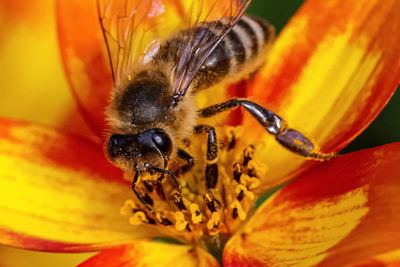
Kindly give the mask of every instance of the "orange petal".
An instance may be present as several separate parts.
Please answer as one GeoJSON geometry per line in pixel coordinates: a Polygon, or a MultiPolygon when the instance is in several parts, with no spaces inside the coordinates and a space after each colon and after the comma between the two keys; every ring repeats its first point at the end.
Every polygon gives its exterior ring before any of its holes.
{"type": "Polygon", "coordinates": [[[350,264],[347,266],[358,267],[374,267],[372,266],[381,267],[399,267],[400,265],[400,250],[393,250],[395,251],[391,251],[378,255],[377,255],[372,258],[365,260],[363,260],[360,262],[350,264]]]}
{"type": "Polygon", "coordinates": [[[105,128],[104,113],[104,107],[107,105],[112,84],[111,70],[108,64],[108,58],[103,35],[100,28],[97,14],[96,1],[78,1],[58,0],[56,4],[58,27],[59,44],[65,71],[71,87],[84,115],[89,118],[89,122],[94,130],[101,136],[105,128]]]}
{"type": "Polygon", "coordinates": [[[99,266],[117,267],[122,266],[126,267],[141,266],[170,266],[181,267],[192,266],[205,267],[220,266],[218,262],[209,254],[200,248],[195,248],[184,245],[175,245],[156,242],[137,241],[134,244],[121,246],[106,250],[91,258],[78,266],[83,267],[94,267],[99,266]]]}
{"type": "Polygon", "coordinates": [[[287,266],[295,263],[302,266],[312,266],[318,264],[322,266],[341,266],[359,261],[400,248],[400,173],[398,167],[400,163],[400,142],[388,145],[345,155],[323,164],[319,167],[292,182],[263,204],[250,220],[242,232],[235,235],[228,243],[224,252],[224,263],[228,266],[236,266],[242,264],[244,266],[257,265],[287,266]]]}
{"type": "MultiPolygon", "coordinates": [[[[59,251],[72,250],[94,250],[99,247],[89,245],[93,243],[101,243],[118,241],[149,236],[151,232],[132,227],[126,218],[120,215],[119,211],[125,200],[132,196],[129,184],[122,179],[122,173],[106,161],[101,148],[80,137],[63,134],[54,130],[31,124],[4,119],[0,119],[0,243],[17,247],[39,250],[59,251]]],[[[106,243],[99,246],[109,246],[106,243]]]]}
{"type": "MultiPolygon", "coordinates": [[[[400,78],[400,36],[398,32],[400,25],[398,13],[400,2],[396,0],[381,1],[377,0],[351,0],[347,1],[331,0],[326,1],[308,0],[285,28],[272,48],[268,62],[256,78],[251,93],[253,99],[283,117],[291,127],[297,129],[313,139],[327,152],[337,152],[347,144],[367,126],[380,112],[398,86],[400,78]]],[[[269,186],[282,182],[282,177],[293,176],[303,164],[309,167],[313,164],[303,160],[279,146],[273,137],[266,135],[265,131],[254,119],[247,116],[245,120],[246,128],[253,130],[248,133],[257,142],[266,141],[266,148],[262,155],[271,170],[268,175],[269,186]]]]}

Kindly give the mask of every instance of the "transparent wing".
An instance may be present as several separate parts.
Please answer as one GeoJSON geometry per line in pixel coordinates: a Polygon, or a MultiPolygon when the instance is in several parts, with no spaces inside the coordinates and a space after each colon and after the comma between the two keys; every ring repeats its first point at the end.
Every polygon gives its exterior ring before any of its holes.
{"type": "Polygon", "coordinates": [[[193,79],[204,63],[207,58],[214,50],[223,39],[233,28],[245,12],[250,4],[252,0],[234,0],[229,2],[220,0],[212,1],[198,1],[192,8],[192,12],[189,20],[191,24],[183,41],[178,50],[177,57],[177,63],[174,88],[174,93],[172,102],[172,106],[176,106],[177,102],[181,101],[187,92],[189,86],[193,79]],[[206,34],[200,35],[198,29],[199,27],[208,27],[213,34],[206,34]],[[205,23],[209,21],[218,21],[218,23],[205,23]]]}
{"type": "Polygon", "coordinates": [[[99,21],[103,32],[108,51],[113,74],[114,84],[119,84],[127,78],[132,67],[141,58],[146,55],[153,46],[172,33],[184,29],[190,29],[185,37],[179,50],[175,89],[175,93],[183,96],[194,75],[207,57],[234,25],[247,8],[250,0],[172,0],[97,0],[99,21]],[[223,29],[219,29],[214,38],[195,38],[195,29],[202,23],[220,19],[225,25],[223,29]]]}

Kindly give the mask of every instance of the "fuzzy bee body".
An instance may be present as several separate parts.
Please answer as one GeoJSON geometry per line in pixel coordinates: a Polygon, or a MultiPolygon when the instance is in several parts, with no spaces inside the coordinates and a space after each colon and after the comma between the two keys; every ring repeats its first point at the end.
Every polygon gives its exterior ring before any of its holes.
{"type": "MultiPolygon", "coordinates": [[[[265,20],[257,17],[243,16],[210,55],[206,60],[196,75],[192,83],[191,88],[192,93],[209,88],[221,82],[227,82],[231,83],[239,80],[256,71],[265,61],[269,47],[274,39],[274,28],[265,20]]],[[[162,43],[160,48],[154,59],[155,62],[176,62],[176,56],[179,50],[179,46],[188,34],[188,30],[184,30],[168,38],[162,43]]],[[[223,21],[228,19],[204,23],[189,31],[196,31],[196,39],[206,38],[208,39],[219,33],[224,25],[223,21]]]]}
{"type": "MultiPolygon", "coordinates": [[[[217,160],[218,156],[218,141],[215,127],[205,124],[196,125],[198,117],[207,118],[217,114],[240,106],[247,110],[269,134],[273,135],[282,146],[299,155],[317,160],[330,159],[334,155],[321,153],[313,142],[295,129],[289,128],[287,123],[277,114],[249,100],[235,98],[198,110],[195,104],[195,96],[200,91],[214,88],[218,85],[226,85],[247,78],[265,63],[271,45],[274,39],[274,28],[263,19],[244,15],[252,0],[232,0],[225,11],[221,11],[214,19],[209,19],[214,10],[218,10],[218,0],[194,0],[194,4],[207,2],[210,6],[205,10],[206,16],[199,14],[194,16],[195,22],[190,18],[188,27],[171,34],[163,39],[154,39],[152,43],[147,43],[142,56],[133,55],[135,41],[140,39],[137,33],[138,25],[153,25],[155,20],[152,11],[153,5],[158,5],[159,1],[147,0],[98,0],[99,16],[109,54],[114,83],[111,100],[106,113],[110,127],[105,147],[105,154],[111,162],[133,178],[132,189],[143,206],[152,212],[152,202],[146,194],[137,190],[136,186],[140,181],[140,173],[162,173],[161,177],[149,178],[156,187],[160,199],[167,199],[162,187],[164,174],[169,174],[178,190],[176,199],[180,199],[180,185],[175,174],[169,168],[168,163],[173,157],[178,157],[187,162],[177,173],[182,173],[193,167],[195,163],[194,158],[182,148],[178,148],[178,141],[194,134],[208,134],[204,178],[208,192],[217,187],[219,179],[217,160]],[[139,18],[135,17],[141,9],[143,17],[139,18]],[[133,1],[137,6],[131,5],[133,1]]],[[[209,197],[210,204],[213,198],[209,197]]]]}
{"type": "Polygon", "coordinates": [[[272,42],[274,34],[274,29],[266,20],[244,15],[207,58],[194,77],[188,89],[188,93],[175,109],[170,107],[170,101],[173,97],[173,87],[179,60],[177,56],[187,36],[194,33],[194,37],[198,43],[203,39],[212,39],[225,26],[224,21],[230,18],[200,24],[196,27],[175,33],[161,42],[151,57],[136,66],[128,79],[121,85],[116,87],[107,113],[113,133],[136,135],[154,129],[162,129],[170,138],[171,147],[164,153],[155,147],[143,154],[143,149],[138,149],[136,153],[129,148],[109,147],[111,157],[115,163],[125,170],[145,172],[151,164],[152,167],[165,168],[170,157],[175,155],[177,150],[177,141],[191,135],[197,119],[197,111],[194,101],[195,93],[221,83],[232,83],[244,78],[254,72],[264,63],[269,47],[272,42]]]}

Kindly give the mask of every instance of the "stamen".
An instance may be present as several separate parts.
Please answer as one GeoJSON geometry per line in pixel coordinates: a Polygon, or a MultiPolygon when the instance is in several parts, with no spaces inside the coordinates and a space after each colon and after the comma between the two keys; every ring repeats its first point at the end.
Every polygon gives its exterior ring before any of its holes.
{"type": "Polygon", "coordinates": [[[147,223],[155,224],[155,221],[153,220],[151,220],[151,223],[145,212],[141,210],[137,210],[129,219],[129,222],[134,225],[149,224],[147,223]]]}
{"type": "Polygon", "coordinates": [[[207,192],[204,196],[204,200],[208,208],[212,213],[218,211],[220,208],[221,204],[218,200],[214,198],[214,196],[211,192],[207,192]]]}
{"type": "Polygon", "coordinates": [[[239,227],[247,217],[247,212],[252,208],[257,196],[257,190],[261,185],[260,177],[266,176],[267,167],[258,161],[256,151],[260,145],[253,145],[243,146],[241,140],[241,133],[237,127],[226,127],[217,133],[219,143],[223,141],[223,145],[218,147],[217,155],[211,162],[207,157],[207,136],[200,138],[196,136],[178,143],[178,147],[184,149],[187,158],[191,158],[190,168],[183,172],[181,168],[188,164],[188,160],[183,157],[172,158],[168,163],[168,169],[162,171],[170,173],[176,178],[176,182],[172,179],[163,179],[165,174],[160,176],[160,172],[148,173],[139,176],[135,188],[139,195],[140,201],[132,193],[132,200],[127,200],[121,208],[121,214],[129,216],[129,223],[136,225],[151,225],[164,235],[170,236],[186,242],[192,242],[205,244],[207,239],[219,238],[219,236],[228,236],[239,227]],[[145,210],[144,203],[151,207],[150,211],[145,210]]]}
{"type": "Polygon", "coordinates": [[[234,162],[233,169],[233,179],[239,183],[240,183],[240,178],[242,174],[242,171],[240,163],[236,162],[235,164],[234,162]]]}
{"type": "Polygon", "coordinates": [[[246,148],[243,152],[244,153],[244,157],[243,166],[247,166],[248,162],[252,159],[253,159],[254,155],[254,147],[255,146],[251,145],[250,146],[246,148]]]}
{"type": "MultiPolygon", "coordinates": [[[[253,200],[255,197],[255,195],[247,189],[247,187],[241,184],[239,185],[238,185],[236,189],[236,194],[237,192],[238,196],[241,194],[243,194],[249,198],[251,200],[253,200]]],[[[238,201],[240,201],[239,198],[238,201]]]]}
{"type": "Polygon", "coordinates": [[[207,229],[211,231],[209,232],[212,234],[216,234],[220,223],[220,214],[217,212],[213,212],[210,219],[207,223],[207,229]]]}
{"type": "Polygon", "coordinates": [[[185,210],[187,209],[185,205],[184,204],[182,197],[179,193],[174,193],[173,196],[173,201],[176,206],[181,210],[185,210]]]}
{"type": "Polygon", "coordinates": [[[160,213],[157,212],[156,215],[157,221],[162,224],[165,225],[173,225],[173,224],[170,220],[166,218],[160,213]]]}
{"type": "Polygon", "coordinates": [[[197,224],[201,222],[203,217],[202,213],[201,213],[198,205],[194,203],[193,202],[190,206],[190,209],[192,221],[195,224],[197,224]]]}
{"type": "Polygon", "coordinates": [[[131,199],[129,199],[125,201],[123,206],[120,209],[120,214],[125,215],[132,215],[132,211],[139,208],[138,207],[131,199]]]}
{"type": "Polygon", "coordinates": [[[183,213],[179,211],[178,210],[175,214],[175,222],[176,220],[175,226],[176,230],[181,231],[183,231],[188,226],[188,222],[186,221],[183,213]]]}
{"type": "Polygon", "coordinates": [[[247,216],[246,212],[244,212],[244,211],[241,204],[238,200],[235,200],[231,205],[231,207],[234,211],[236,208],[236,212],[238,215],[240,220],[243,221],[245,220],[247,216]]]}

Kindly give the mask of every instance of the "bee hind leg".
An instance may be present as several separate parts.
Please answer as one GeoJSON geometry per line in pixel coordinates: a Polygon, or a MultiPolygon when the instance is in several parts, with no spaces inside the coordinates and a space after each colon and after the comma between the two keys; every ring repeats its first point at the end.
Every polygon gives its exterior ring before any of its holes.
{"type": "Polygon", "coordinates": [[[207,149],[207,161],[205,173],[207,189],[211,189],[216,187],[218,180],[218,167],[215,162],[217,158],[218,154],[218,145],[215,128],[211,126],[207,125],[199,125],[194,127],[194,132],[197,134],[206,133],[208,134],[207,149]]]}
{"type": "Polygon", "coordinates": [[[327,154],[320,152],[317,145],[315,144],[308,138],[296,130],[289,128],[286,122],[278,115],[251,101],[244,99],[239,99],[235,98],[225,102],[204,108],[198,111],[201,118],[202,117],[210,117],[227,110],[241,106],[245,108],[270,134],[274,135],[276,140],[284,147],[288,149],[293,153],[316,160],[327,160],[332,158],[335,154],[327,154]]]}

